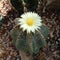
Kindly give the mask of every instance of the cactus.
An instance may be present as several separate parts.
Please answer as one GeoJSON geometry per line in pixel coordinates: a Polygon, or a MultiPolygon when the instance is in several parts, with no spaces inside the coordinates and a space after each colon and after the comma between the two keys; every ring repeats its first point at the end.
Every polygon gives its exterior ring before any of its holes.
{"type": "Polygon", "coordinates": [[[1,14],[0,17],[0,28],[1,28],[3,16],[1,14]]]}
{"type": "Polygon", "coordinates": [[[16,27],[15,29],[11,30],[10,34],[13,40],[13,44],[16,46],[17,49],[18,49],[19,51],[22,51],[26,53],[28,52],[30,55],[33,55],[33,54],[38,54],[40,50],[40,48],[42,48],[46,46],[46,42],[45,39],[47,36],[49,32],[48,28],[46,26],[41,26],[42,27],[39,32],[37,32],[34,34],[32,33],[30,35],[27,35],[27,33],[26,32],[21,32],[21,30],[19,30],[19,28],[17,29],[16,27]],[[41,33],[40,32],[41,31],[41,33]],[[43,35],[41,36],[41,35],[43,35]],[[42,37],[42,36],[44,36],[42,37]],[[44,38],[43,38],[44,37],[44,38]]]}
{"type": "MultiPolygon", "coordinates": [[[[13,44],[16,46],[17,49],[18,49],[19,51],[22,51],[31,55],[32,56],[33,54],[38,54],[40,50],[40,48],[42,48],[46,46],[46,42],[45,39],[47,38],[49,32],[49,30],[47,26],[44,26],[44,25],[40,26],[40,30],[35,32],[35,33],[30,33],[29,35],[26,31],[23,32],[20,28],[19,24],[18,25],[16,23],[17,27],[16,27],[10,31],[10,35],[11,35],[13,42],[13,44]]],[[[28,11],[34,11],[35,12],[37,11],[37,8],[38,8],[38,0],[18,0],[16,1],[16,0],[11,0],[12,4],[16,9],[19,12],[20,15],[24,12],[24,13],[28,11]],[[27,10],[25,10],[25,7],[27,10]],[[20,5],[20,3],[22,4],[20,5]],[[22,13],[21,10],[22,10],[22,13]],[[21,8],[21,7],[23,7],[21,8]],[[24,3],[25,3],[25,4],[24,3]],[[18,5],[19,5],[19,6],[18,5]],[[18,7],[17,6],[18,6],[18,7]],[[22,8],[23,8],[23,9],[22,8]]],[[[31,60],[33,60],[33,58],[31,57],[31,60]]],[[[20,21],[17,20],[17,23],[20,21]]]]}

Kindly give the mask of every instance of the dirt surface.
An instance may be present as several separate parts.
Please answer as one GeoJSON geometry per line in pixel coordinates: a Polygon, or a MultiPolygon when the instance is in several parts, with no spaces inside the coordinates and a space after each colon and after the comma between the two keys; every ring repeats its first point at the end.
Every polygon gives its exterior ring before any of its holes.
{"type": "MultiPolygon", "coordinates": [[[[4,17],[2,21],[2,24],[0,28],[0,60],[21,60],[20,53],[19,52],[14,45],[13,45],[11,36],[9,34],[10,30],[13,29],[14,25],[14,19],[17,17],[19,17],[19,13],[14,9],[8,0],[1,0],[0,3],[0,15],[1,13],[4,17]]],[[[47,46],[45,48],[41,49],[41,51],[37,57],[38,60],[60,60],[60,15],[58,11],[53,12],[50,10],[51,11],[47,11],[43,13],[42,8],[43,10],[43,6],[40,6],[40,4],[37,10],[37,13],[42,16],[43,22],[46,26],[47,25],[50,30],[50,32],[46,40],[47,44],[47,46]]]]}

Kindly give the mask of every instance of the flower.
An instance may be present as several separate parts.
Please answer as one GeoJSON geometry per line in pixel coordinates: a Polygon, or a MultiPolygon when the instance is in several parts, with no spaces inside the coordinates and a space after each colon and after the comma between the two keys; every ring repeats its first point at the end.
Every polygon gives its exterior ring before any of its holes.
{"type": "Polygon", "coordinates": [[[41,21],[42,21],[40,16],[36,13],[32,12],[28,12],[23,14],[22,13],[21,18],[18,19],[18,24],[20,24],[20,29],[21,27],[23,31],[27,31],[27,33],[33,32],[34,34],[36,29],[37,30],[41,28],[39,27],[42,25],[41,21]]]}

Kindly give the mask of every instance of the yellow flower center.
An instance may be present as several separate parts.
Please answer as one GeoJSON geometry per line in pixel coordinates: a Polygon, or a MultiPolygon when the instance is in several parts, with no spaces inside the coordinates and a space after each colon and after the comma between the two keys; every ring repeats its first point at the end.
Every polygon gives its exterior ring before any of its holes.
{"type": "Polygon", "coordinates": [[[32,18],[28,18],[26,21],[26,24],[30,26],[32,26],[34,22],[32,18]]]}

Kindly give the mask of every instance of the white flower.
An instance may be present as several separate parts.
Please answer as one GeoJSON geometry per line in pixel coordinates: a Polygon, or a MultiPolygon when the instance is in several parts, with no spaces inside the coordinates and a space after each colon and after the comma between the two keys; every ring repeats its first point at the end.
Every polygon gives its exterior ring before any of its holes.
{"type": "Polygon", "coordinates": [[[42,21],[40,16],[37,14],[33,12],[29,12],[22,14],[20,19],[18,19],[18,24],[20,24],[20,28],[24,29],[23,30],[23,31],[27,31],[27,33],[34,32],[35,34],[35,30],[41,29],[40,28],[41,24],[42,25],[41,21],[42,21]]]}

